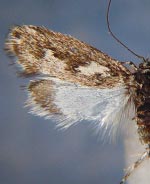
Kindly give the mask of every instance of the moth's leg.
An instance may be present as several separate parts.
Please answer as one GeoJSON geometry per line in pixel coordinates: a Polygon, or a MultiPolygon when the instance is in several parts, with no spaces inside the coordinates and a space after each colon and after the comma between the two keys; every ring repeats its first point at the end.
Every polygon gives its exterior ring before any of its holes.
{"type": "Polygon", "coordinates": [[[125,62],[120,62],[124,65],[125,64],[131,66],[131,68],[135,71],[139,70],[138,69],[138,67],[131,61],[123,61],[125,62]]]}
{"type": "Polygon", "coordinates": [[[147,158],[150,157],[150,145],[148,145],[148,147],[146,151],[142,154],[138,160],[129,167],[127,169],[126,173],[122,179],[120,183],[120,184],[124,184],[129,177],[136,168],[147,158]]]}

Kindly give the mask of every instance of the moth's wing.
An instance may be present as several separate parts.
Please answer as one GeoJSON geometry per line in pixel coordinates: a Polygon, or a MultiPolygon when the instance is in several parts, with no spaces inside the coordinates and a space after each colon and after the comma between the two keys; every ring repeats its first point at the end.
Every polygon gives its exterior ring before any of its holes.
{"type": "Polygon", "coordinates": [[[73,124],[74,124],[83,120],[87,120],[95,122],[99,128],[105,127],[104,131],[110,129],[115,130],[120,121],[125,121],[132,120],[135,114],[134,105],[130,92],[126,88],[131,79],[130,72],[121,63],[89,45],[74,38],[73,37],[47,30],[46,28],[33,26],[16,26],[10,31],[5,47],[8,53],[18,58],[18,62],[22,68],[22,75],[26,77],[32,75],[40,74],[48,76],[49,80],[32,81],[29,86],[29,96],[27,104],[31,107],[33,113],[41,116],[45,116],[46,118],[57,117],[59,126],[66,128],[73,124]]]}
{"type": "Polygon", "coordinates": [[[30,112],[36,115],[40,116],[44,116],[45,118],[49,118],[53,119],[54,118],[57,123],[57,126],[65,129],[75,124],[85,120],[92,122],[98,133],[101,128],[103,128],[103,134],[107,133],[114,134],[116,132],[120,122],[125,123],[133,120],[133,118],[135,115],[135,110],[131,95],[127,95],[127,91],[125,87],[119,87],[108,89],[98,89],[89,87],[85,87],[66,82],[53,78],[49,79],[41,79],[30,82],[28,89],[29,94],[28,99],[26,104],[31,108],[30,112]]]}
{"type": "Polygon", "coordinates": [[[90,46],[89,45],[74,38],[73,37],[50,31],[43,27],[29,26],[18,26],[13,28],[10,32],[6,41],[5,48],[10,55],[17,56],[18,62],[22,67],[22,75],[27,76],[29,75],[42,74],[55,77],[66,81],[75,83],[87,86],[92,86],[99,88],[105,88],[109,86],[109,88],[114,87],[123,83],[128,80],[127,76],[131,73],[120,63],[117,60],[113,59],[104,53],[90,46]]]}

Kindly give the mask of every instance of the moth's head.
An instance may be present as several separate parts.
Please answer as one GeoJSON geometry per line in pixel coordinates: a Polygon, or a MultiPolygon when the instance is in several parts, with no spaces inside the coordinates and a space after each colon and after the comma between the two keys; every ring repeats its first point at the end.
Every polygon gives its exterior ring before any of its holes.
{"type": "Polygon", "coordinates": [[[150,58],[145,58],[147,59],[143,59],[143,62],[139,64],[139,68],[142,69],[150,69],[150,58]]]}

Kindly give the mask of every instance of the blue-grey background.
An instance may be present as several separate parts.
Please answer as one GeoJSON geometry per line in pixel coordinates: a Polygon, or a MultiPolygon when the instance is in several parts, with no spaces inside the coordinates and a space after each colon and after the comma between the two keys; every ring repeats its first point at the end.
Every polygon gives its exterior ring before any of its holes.
{"type": "MultiPolygon", "coordinates": [[[[35,117],[27,113],[27,109],[23,108],[26,95],[24,91],[20,90],[20,85],[24,84],[23,79],[18,79],[15,74],[15,68],[9,65],[9,59],[3,51],[4,41],[10,27],[15,24],[19,25],[25,24],[42,25],[53,30],[72,35],[90,44],[107,53],[113,57],[122,61],[131,60],[135,62],[139,60],[133,56],[113,40],[108,33],[106,22],[106,14],[107,0],[12,0],[0,0],[0,93],[0,184],[70,184],[117,184],[123,174],[124,164],[124,150],[122,138],[120,137],[116,144],[103,143],[102,141],[97,139],[93,132],[86,123],[77,125],[64,132],[55,130],[55,123],[41,118],[35,117]]],[[[114,0],[111,9],[111,23],[113,31],[117,34],[119,38],[131,48],[139,54],[148,57],[150,53],[150,0],[114,0]]]]}

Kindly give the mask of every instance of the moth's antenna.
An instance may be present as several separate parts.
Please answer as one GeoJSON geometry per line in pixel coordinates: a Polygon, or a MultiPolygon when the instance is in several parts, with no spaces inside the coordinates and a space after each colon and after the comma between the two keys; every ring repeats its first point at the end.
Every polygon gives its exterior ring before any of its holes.
{"type": "Polygon", "coordinates": [[[110,27],[109,14],[110,10],[111,0],[109,0],[107,8],[107,16],[106,14],[107,20],[107,24],[108,30],[111,36],[120,44],[130,52],[137,57],[143,60],[144,62],[145,60],[145,58],[144,57],[137,54],[129,48],[122,42],[118,39],[112,31],[110,27]]]}

